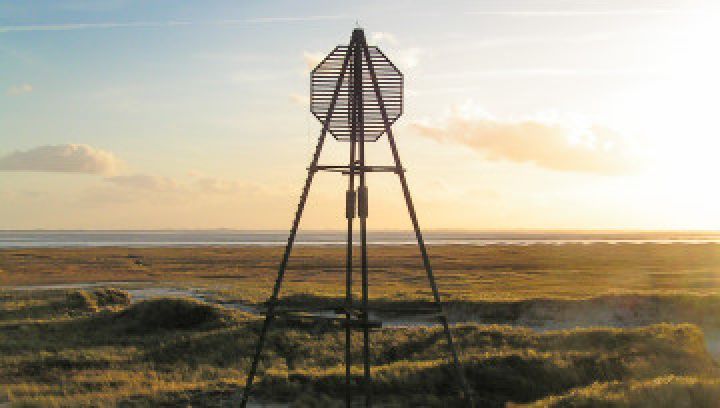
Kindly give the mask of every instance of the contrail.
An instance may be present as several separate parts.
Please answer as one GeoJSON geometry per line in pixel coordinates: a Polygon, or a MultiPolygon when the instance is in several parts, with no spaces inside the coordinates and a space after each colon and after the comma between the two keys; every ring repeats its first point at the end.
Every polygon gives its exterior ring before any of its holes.
{"type": "Polygon", "coordinates": [[[349,17],[342,15],[320,15],[316,16],[285,17],[281,16],[277,17],[262,17],[246,19],[227,20],[207,21],[203,22],[193,21],[151,21],[129,22],[74,23],[45,24],[39,25],[22,25],[0,26],[0,33],[17,32],[52,31],[60,31],[94,29],[127,28],[140,27],[138,28],[161,27],[183,26],[198,25],[223,25],[246,24],[262,24],[304,22],[347,19],[349,17]]]}
{"type": "Polygon", "coordinates": [[[508,10],[468,11],[464,14],[476,15],[499,16],[522,17],[565,17],[588,16],[632,16],[655,15],[690,13],[690,10],[669,8],[671,9],[628,9],[606,10],[508,10]]]}

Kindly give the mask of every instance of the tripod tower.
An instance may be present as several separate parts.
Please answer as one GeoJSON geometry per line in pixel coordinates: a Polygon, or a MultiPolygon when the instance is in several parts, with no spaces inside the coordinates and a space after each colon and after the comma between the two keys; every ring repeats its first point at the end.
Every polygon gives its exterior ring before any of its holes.
{"type": "Polygon", "coordinates": [[[279,295],[290,256],[314,176],[319,171],[337,172],[348,176],[346,198],[347,240],[345,301],[343,307],[332,309],[345,329],[346,404],[349,408],[353,400],[351,372],[351,335],[353,330],[363,330],[363,389],[365,406],[371,406],[372,396],[369,337],[370,329],[382,327],[382,322],[369,319],[368,291],[368,256],[367,239],[368,193],[366,174],[372,172],[394,173],[398,176],[434,300],[434,306],[430,309],[404,311],[430,314],[437,318],[444,331],[459,385],[467,401],[471,405],[469,389],[462,370],[433,273],[393,134],[392,125],[402,115],[403,97],[403,75],[391,61],[375,46],[368,46],[363,29],[357,28],[353,31],[349,45],[339,45],[319,63],[311,73],[311,111],[322,124],[322,130],[313,156],[271,296],[266,303],[267,309],[242,399],[242,406],[247,405],[267,334],[275,318],[295,312],[278,306],[279,295]],[[347,165],[319,165],[319,158],[328,133],[339,141],[349,142],[349,157],[347,165]],[[394,164],[386,166],[367,166],[365,160],[365,143],[378,141],[386,133],[394,164]],[[353,230],[355,218],[359,219],[360,263],[362,298],[358,301],[353,298],[353,230]]]}

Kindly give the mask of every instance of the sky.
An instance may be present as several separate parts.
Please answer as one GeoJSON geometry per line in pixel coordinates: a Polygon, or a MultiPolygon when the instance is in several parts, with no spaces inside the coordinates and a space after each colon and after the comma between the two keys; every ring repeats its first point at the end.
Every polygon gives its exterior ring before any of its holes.
{"type": "MultiPolygon", "coordinates": [[[[289,229],[321,125],[309,112],[309,71],[338,44],[347,44],[353,27],[362,26],[371,45],[378,45],[405,76],[404,113],[393,128],[422,227],[430,229],[541,229],[720,230],[720,190],[715,179],[720,173],[720,125],[718,121],[720,10],[715,1],[376,1],[362,2],[328,1],[11,1],[0,0],[0,229],[145,229],[192,228],[289,229]]],[[[343,229],[346,180],[343,175],[322,173],[316,176],[301,227],[309,229],[343,229]]],[[[386,174],[369,174],[370,229],[410,229],[397,177],[386,174]]],[[[349,144],[329,140],[321,158],[322,164],[345,164],[349,144]]],[[[369,163],[392,164],[385,136],[368,147],[369,163]]]]}

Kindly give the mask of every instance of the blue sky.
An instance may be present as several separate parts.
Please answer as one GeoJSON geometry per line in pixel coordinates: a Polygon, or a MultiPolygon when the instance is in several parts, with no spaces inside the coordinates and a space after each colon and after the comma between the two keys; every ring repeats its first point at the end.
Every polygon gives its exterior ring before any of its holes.
{"type": "MultiPolygon", "coordinates": [[[[712,109],[718,59],[712,54],[718,13],[712,2],[651,1],[623,2],[518,1],[454,2],[268,2],[0,1],[0,228],[285,228],[291,217],[319,126],[307,110],[308,69],[337,44],[346,42],[357,21],[406,75],[405,113],[396,126],[398,140],[424,223],[432,228],[720,228],[719,195],[708,190],[701,175],[720,171],[713,159],[718,143],[712,109]]],[[[311,198],[306,228],[342,228],[342,180],[322,178],[311,198]]],[[[407,228],[395,179],[371,179],[375,228],[407,228]]],[[[371,161],[388,160],[383,140],[371,149],[371,161]]],[[[346,146],[335,142],[328,147],[326,160],[338,159],[346,146]]]]}

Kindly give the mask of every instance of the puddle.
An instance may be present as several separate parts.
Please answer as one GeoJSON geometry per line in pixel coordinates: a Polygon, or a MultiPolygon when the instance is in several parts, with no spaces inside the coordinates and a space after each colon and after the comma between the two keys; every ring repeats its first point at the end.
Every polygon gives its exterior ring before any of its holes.
{"type": "Polygon", "coordinates": [[[149,287],[147,288],[125,289],[131,296],[131,302],[135,303],[146,300],[151,299],[167,297],[186,297],[210,303],[218,303],[211,299],[209,294],[199,292],[194,289],[186,289],[166,287],[149,287]]]}

